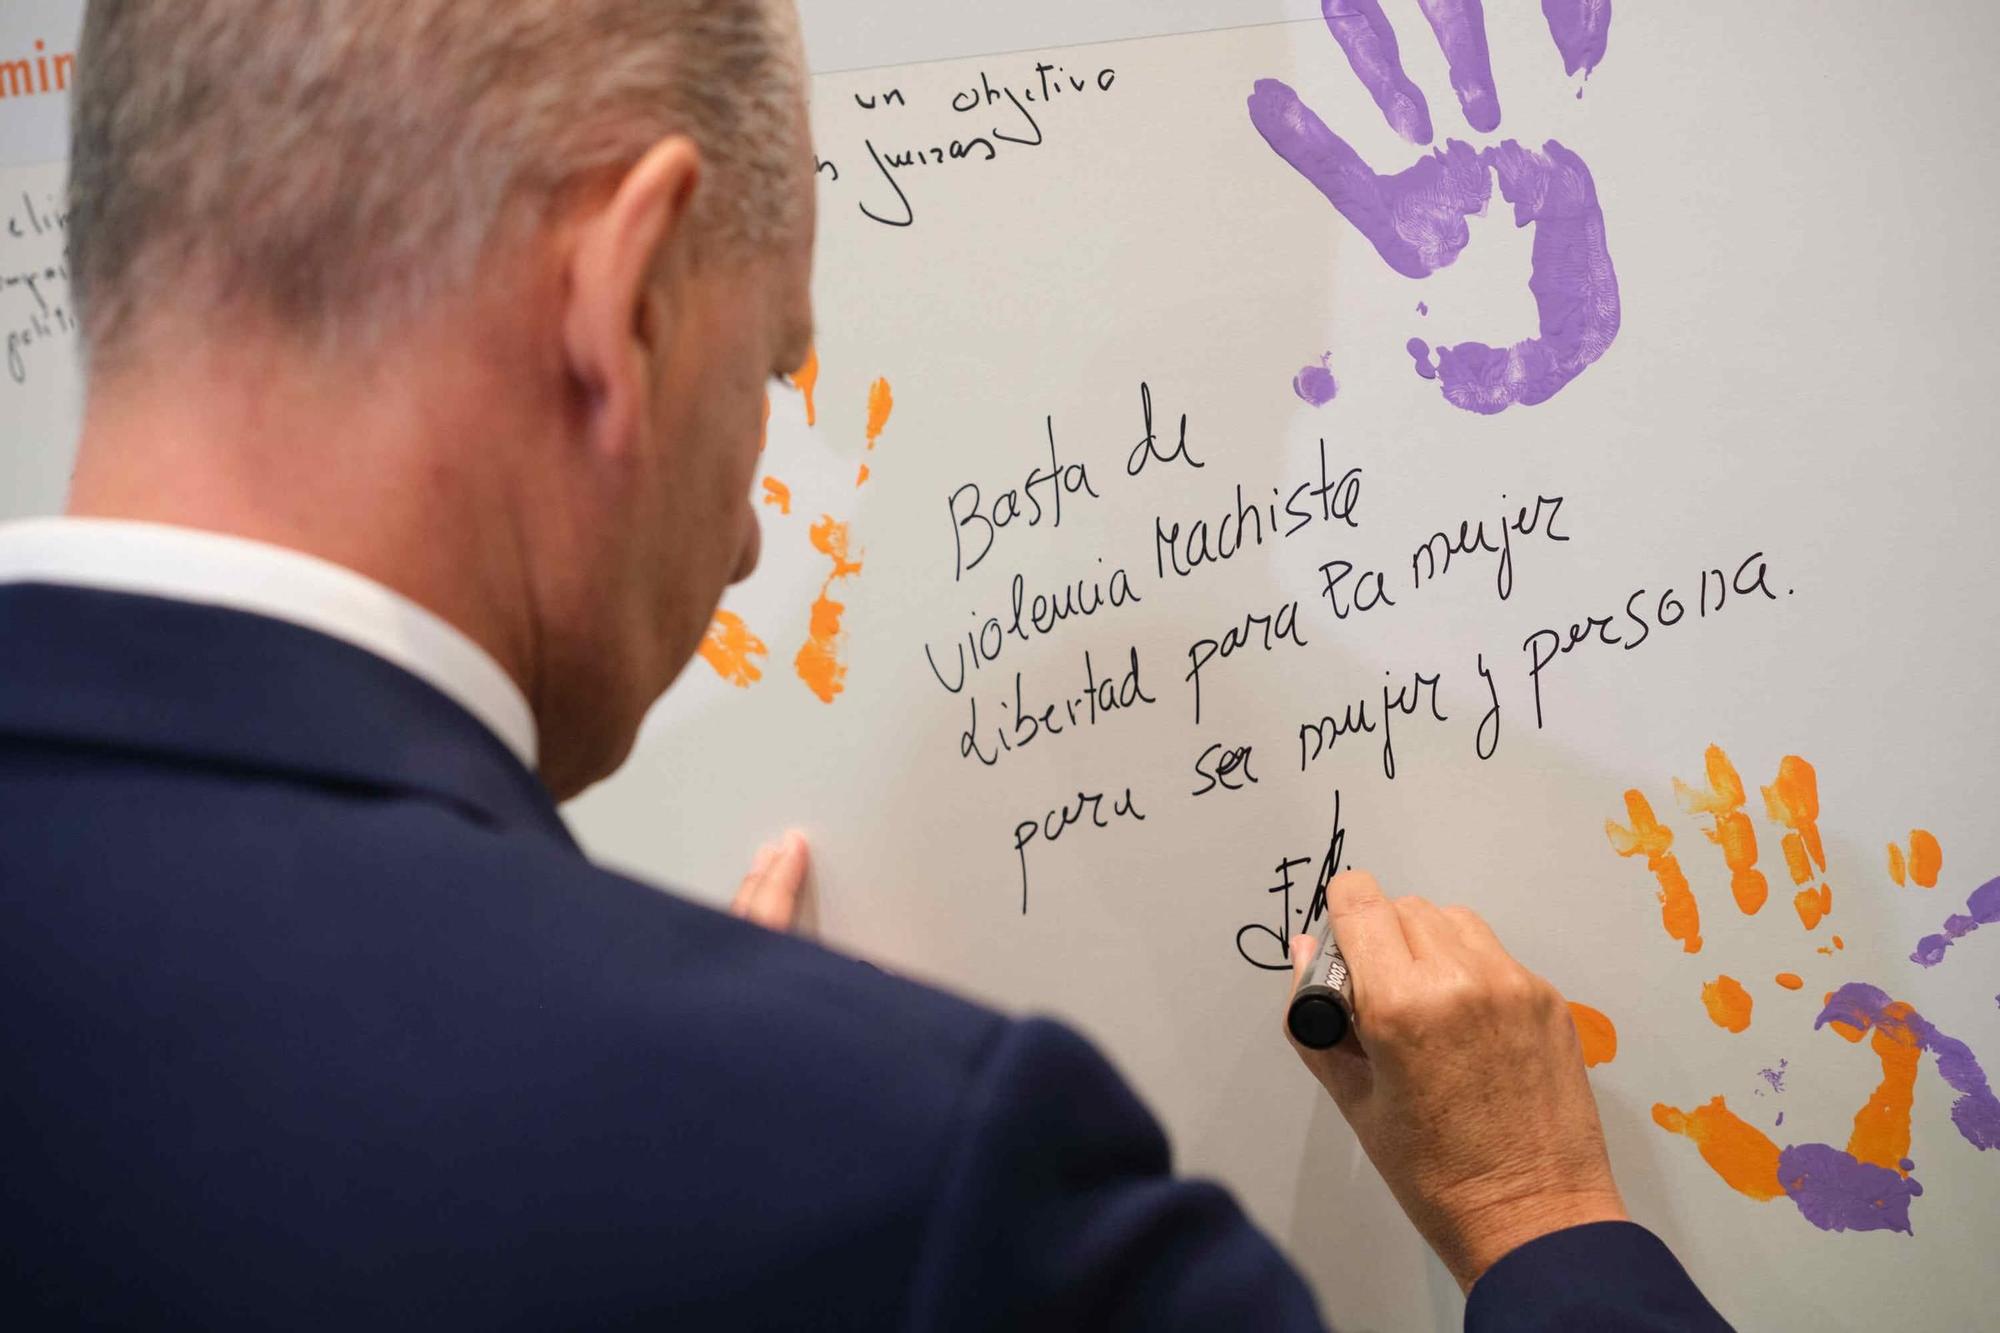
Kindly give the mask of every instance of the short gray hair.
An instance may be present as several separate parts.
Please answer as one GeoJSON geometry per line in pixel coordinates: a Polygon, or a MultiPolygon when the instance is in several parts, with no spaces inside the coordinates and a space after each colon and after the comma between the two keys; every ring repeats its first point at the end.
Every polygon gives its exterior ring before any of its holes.
{"type": "Polygon", "coordinates": [[[468,285],[514,218],[543,219],[569,184],[630,165],[665,134],[687,133],[700,144],[711,173],[699,224],[725,239],[760,245],[797,223],[793,188],[806,147],[796,127],[804,73],[792,0],[90,0],[73,100],[69,257],[87,352],[101,360],[151,311],[197,320],[246,310],[317,346],[363,338],[468,285]]]}

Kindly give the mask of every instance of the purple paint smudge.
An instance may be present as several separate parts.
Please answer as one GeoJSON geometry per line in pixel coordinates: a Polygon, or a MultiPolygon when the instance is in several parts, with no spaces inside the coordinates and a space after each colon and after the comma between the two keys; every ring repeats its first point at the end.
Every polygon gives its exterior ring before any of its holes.
{"type": "Polygon", "coordinates": [[[1553,39],[1564,60],[1566,72],[1574,76],[1580,69],[1587,78],[1605,56],[1612,13],[1612,0],[1542,0],[1542,8],[1553,39]]]}
{"type": "Polygon", "coordinates": [[[1785,1113],[1781,1110],[1777,1116],[1774,1127],[1782,1127],[1785,1117],[1785,1113]]]}
{"type": "Polygon", "coordinates": [[[1927,968],[1939,964],[1952,943],[1972,933],[1983,925],[2000,924],[2000,878],[1996,878],[1977,889],[1969,896],[1966,914],[1954,914],[1946,920],[1942,933],[1924,936],[1911,956],[1911,960],[1927,968]]]}
{"type": "Polygon", "coordinates": [[[1417,313],[1421,316],[1428,316],[1430,310],[1426,302],[1419,302],[1417,306],[1417,313]]]}
{"type": "Polygon", "coordinates": [[[1250,119],[1273,149],[1313,184],[1399,274],[1420,279],[1453,262],[1470,241],[1467,218],[1486,211],[1496,174],[1503,197],[1514,206],[1517,227],[1535,226],[1530,287],[1537,304],[1540,334],[1501,350],[1475,341],[1437,349],[1435,370],[1429,345],[1413,339],[1409,347],[1420,376],[1439,379],[1445,398],[1457,407],[1484,415],[1545,402],[1600,358],[1615,341],[1622,320],[1619,290],[1591,173],[1580,158],[1552,139],[1538,153],[1511,140],[1481,151],[1455,139],[1394,176],[1379,175],[1281,81],[1259,80],[1249,102],[1250,119]]]}
{"type": "Polygon", "coordinates": [[[1784,1080],[1788,1065],[1788,1060],[1781,1059],[1776,1068],[1766,1068],[1759,1071],[1759,1075],[1768,1085],[1772,1092],[1782,1094],[1784,1090],[1784,1080]]]}
{"type": "Polygon", "coordinates": [[[1980,1150],[2000,1149],[2000,1099],[1996,1097],[1978,1060],[1964,1043],[1943,1033],[1914,1010],[1907,1009],[1904,1017],[1884,1015],[1891,1002],[1882,989],[1861,983],[1849,983],[1833,993],[1815,1024],[1815,1029],[1835,1020],[1863,1030],[1882,1025],[1906,1027],[1920,1048],[1933,1055],[1942,1080],[1957,1093],[1950,1115],[1963,1138],[1980,1150]]]}
{"type": "Polygon", "coordinates": [[[1417,0],[1435,34],[1447,62],[1450,80],[1469,125],[1483,133],[1494,131],[1501,121],[1501,110],[1494,84],[1481,0],[1417,0]]]}
{"type": "Polygon", "coordinates": [[[1321,407],[1332,401],[1339,393],[1339,386],[1330,368],[1330,351],[1316,364],[1308,366],[1299,371],[1293,382],[1294,391],[1300,399],[1315,407],[1321,407]]]}
{"type": "MultiPolygon", "coordinates": [[[[1916,1166],[1908,1157],[1899,1161],[1900,1171],[1862,1161],[1834,1145],[1815,1143],[1785,1147],[1779,1155],[1779,1183],[1807,1220],[1819,1229],[1837,1232],[1887,1230],[1913,1235],[1909,1217],[1911,1201],[1924,1193],[1921,1184],[1909,1174],[1916,1166]]],[[[1934,1057],[1943,1080],[1959,1094],[1950,1114],[1961,1135],[1980,1150],[2000,1147],[2000,1106],[1969,1047],[1941,1032],[1907,1005],[1895,1005],[1879,987],[1850,982],[1831,995],[1814,1028],[1836,1021],[1863,1031],[1876,1027],[1907,1038],[1934,1057]]],[[[1787,1062],[1781,1061],[1778,1071],[1760,1071],[1776,1090],[1787,1062]]]]}
{"type": "Polygon", "coordinates": [[[1404,71],[1395,34],[1376,0],[1323,0],[1322,9],[1328,28],[1347,56],[1350,66],[1394,130],[1409,142],[1425,146],[1433,141],[1433,129],[1426,98],[1404,71]]]}
{"type": "Polygon", "coordinates": [[[1888,1168],[1862,1162],[1827,1143],[1789,1146],[1780,1153],[1779,1182],[1805,1218],[1819,1229],[1834,1232],[1888,1230],[1911,1234],[1909,1210],[1911,1200],[1924,1192],[1919,1182],[1888,1168]]]}

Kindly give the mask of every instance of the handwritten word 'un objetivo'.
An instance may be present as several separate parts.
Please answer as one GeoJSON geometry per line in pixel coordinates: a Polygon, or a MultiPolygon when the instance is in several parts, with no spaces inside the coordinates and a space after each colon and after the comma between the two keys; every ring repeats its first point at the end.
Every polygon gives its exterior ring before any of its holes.
{"type": "MultiPolygon", "coordinates": [[[[872,170],[874,191],[857,201],[857,210],[870,221],[893,228],[913,227],[918,216],[903,175],[908,172],[996,162],[1003,154],[1043,148],[1047,140],[1037,111],[1059,103],[1075,104],[1110,93],[1118,83],[1118,70],[1107,66],[1085,73],[1074,73],[1065,66],[1037,60],[1028,79],[997,84],[982,70],[977,83],[953,90],[948,103],[955,118],[953,134],[923,131],[915,143],[884,129],[880,144],[872,132],[861,144],[872,170]]],[[[895,111],[916,114],[900,85],[854,95],[855,106],[875,118],[895,111]]],[[[817,158],[817,172],[828,186],[841,186],[845,175],[838,159],[817,158]]]]}

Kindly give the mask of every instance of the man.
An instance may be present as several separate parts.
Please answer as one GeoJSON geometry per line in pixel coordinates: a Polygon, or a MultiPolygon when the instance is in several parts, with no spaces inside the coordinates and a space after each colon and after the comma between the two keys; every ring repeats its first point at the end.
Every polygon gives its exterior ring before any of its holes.
{"type": "MultiPolygon", "coordinates": [[[[1008,1020],[592,868],[570,841],[553,804],[612,772],[758,547],[750,493],[766,380],[806,354],[813,183],[795,19],[787,0],[101,0],[90,8],[78,63],[70,246],[91,377],[70,517],[0,531],[0,991],[4,999],[5,1308],[11,1327],[1314,1328],[1318,1317],[1299,1279],[1218,1188],[1172,1179],[1161,1133],[1099,1055],[1058,1025],[1008,1020]]],[[[1625,1219],[1564,1005],[1467,911],[1385,899],[1364,875],[1333,887],[1365,1041],[1307,1059],[1426,1238],[1469,1292],[1477,1328],[1721,1327],[1665,1247],[1625,1219]]],[[[792,838],[745,881],[745,912],[784,925],[804,867],[792,838]]]]}

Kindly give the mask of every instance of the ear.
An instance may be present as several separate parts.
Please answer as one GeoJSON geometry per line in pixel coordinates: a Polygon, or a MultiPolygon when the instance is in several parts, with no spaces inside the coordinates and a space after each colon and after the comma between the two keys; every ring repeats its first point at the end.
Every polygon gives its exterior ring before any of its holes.
{"type": "Polygon", "coordinates": [[[677,286],[691,238],[691,211],[703,174],[700,151],[691,139],[678,135],[656,143],[618,182],[610,197],[586,209],[576,224],[575,243],[569,259],[562,324],[564,351],[570,371],[587,393],[593,449],[613,455],[627,452],[651,408],[654,360],[676,314],[681,296],[677,286]]]}

